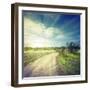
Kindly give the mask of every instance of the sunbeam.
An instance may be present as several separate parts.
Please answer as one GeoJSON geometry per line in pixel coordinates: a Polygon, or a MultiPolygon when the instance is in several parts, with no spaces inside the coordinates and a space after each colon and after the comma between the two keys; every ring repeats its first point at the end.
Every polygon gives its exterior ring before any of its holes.
{"type": "Polygon", "coordinates": [[[40,12],[42,13],[38,12],[39,13],[35,12],[30,12],[26,11],[24,12],[23,10],[24,31],[24,46],[27,47],[58,47],[65,46],[67,42],[71,42],[72,41],[77,42],[75,41],[80,41],[80,15],[74,15],[66,14],[56,13],[40,12]]]}

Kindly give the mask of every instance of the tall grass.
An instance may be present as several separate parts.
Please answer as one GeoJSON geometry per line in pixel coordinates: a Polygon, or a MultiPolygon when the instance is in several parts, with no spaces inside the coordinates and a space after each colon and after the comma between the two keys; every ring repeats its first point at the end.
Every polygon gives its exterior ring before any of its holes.
{"type": "Polygon", "coordinates": [[[80,74],[80,53],[72,53],[68,52],[66,55],[65,53],[63,54],[60,53],[57,58],[57,62],[58,68],[61,67],[63,68],[63,71],[65,75],[76,75],[80,74]]]}

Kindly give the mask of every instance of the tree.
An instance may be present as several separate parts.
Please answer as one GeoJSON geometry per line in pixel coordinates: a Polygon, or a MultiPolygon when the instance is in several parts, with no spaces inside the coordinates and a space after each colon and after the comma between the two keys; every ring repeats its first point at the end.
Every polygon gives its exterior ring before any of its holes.
{"type": "Polygon", "coordinates": [[[69,42],[71,43],[66,43],[67,47],[70,53],[71,51],[71,53],[74,52],[75,52],[80,49],[80,44],[73,42],[69,42]]]}

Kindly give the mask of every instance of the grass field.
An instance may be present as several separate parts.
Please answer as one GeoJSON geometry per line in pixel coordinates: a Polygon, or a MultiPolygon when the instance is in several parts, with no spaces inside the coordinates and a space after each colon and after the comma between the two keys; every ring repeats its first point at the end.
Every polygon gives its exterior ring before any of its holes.
{"type": "MultiPolygon", "coordinates": [[[[75,52],[73,53],[69,52],[65,53],[65,52],[62,53],[59,47],[58,51],[57,49],[49,48],[44,49],[46,48],[39,49],[41,48],[27,48],[29,49],[25,49],[24,52],[24,67],[25,67],[29,64],[30,64],[34,65],[32,64],[36,62],[34,61],[39,61],[39,63],[38,64],[42,63],[43,64],[48,65],[51,63],[54,65],[51,65],[53,66],[49,68],[53,68],[55,64],[55,63],[53,64],[53,62],[52,63],[53,60],[52,61],[50,60],[49,59],[47,64],[45,64],[45,62],[47,60],[41,58],[49,58],[52,59],[55,58],[56,65],[55,67],[57,67],[58,76],[59,75],[79,75],[80,73],[80,53],[79,52],[75,52]],[[54,57],[51,55],[51,58],[50,58],[50,54],[53,54],[54,55],[53,53],[57,53],[57,55],[58,56],[54,57]],[[39,59],[41,60],[38,60],[39,59]]],[[[36,66],[37,69],[39,66],[40,70],[42,69],[41,65],[37,65],[36,66]]],[[[43,65],[43,67],[47,67],[45,66],[43,65]]],[[[48,72],[50,72],[49,70],[48,72]]],[[[55,73],[55,70],[54,71],[55,73]]],[[[39,71],[38,72],[39,74],[39,71]]]]}
{"type": "MultiPolygon", "coordinates": [[[[76,75],[74,74],[79,75],[80,73],[80,53],[74,53],[62,54],[60,52],[57,58],[57,62],[58,68],[62,69],[60,68],[61,66],[63,70],[65,74],[66,75],[76,75]]],[[[59,72],[59,71],[58,70],[58,72],[59,72]]]]}

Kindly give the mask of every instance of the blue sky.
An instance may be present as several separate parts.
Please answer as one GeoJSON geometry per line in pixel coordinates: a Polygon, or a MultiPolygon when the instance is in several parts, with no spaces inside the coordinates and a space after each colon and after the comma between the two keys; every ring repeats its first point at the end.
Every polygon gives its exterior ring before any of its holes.
{"type": "Polygon", "coordinates": [[[61,13],[55,13],[51,12],[53,13],[47,12],[37,12],[27,11],[23,11],[22,13],[23,17],[24,29],[24,46],[27,47],[57,47],[66,46],[66,43],[69,42],[80,42],[80,16],[79,14],[75,14],[61,13]]]}

